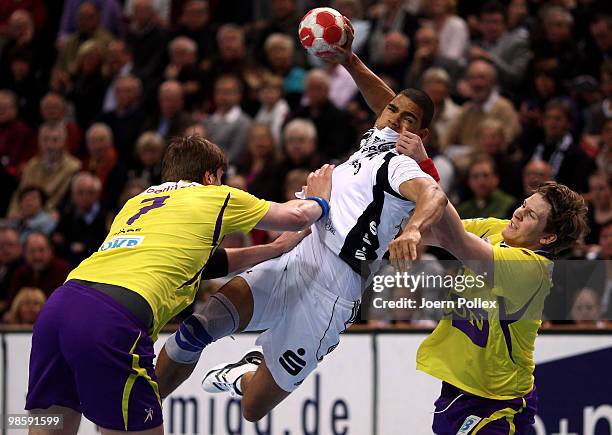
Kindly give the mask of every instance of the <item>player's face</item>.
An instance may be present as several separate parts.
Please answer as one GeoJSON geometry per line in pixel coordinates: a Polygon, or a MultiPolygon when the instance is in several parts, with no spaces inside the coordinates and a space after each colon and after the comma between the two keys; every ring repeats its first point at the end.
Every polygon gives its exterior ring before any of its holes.
{"type": "Polygon", "coordinates": [[[375,124],[376,128],[381,129],[388,127],[401,134],[404,129],[420,136],[424,133],[421,128],[421,124],[423,113],[419,106],[409,98],[400,94],[395,97],[391,102],[389,102],[377,119],[375,124]]]}
{"type": "Polygon", "coordinates": [[[551,207],[541,194],[537,193],[527,198],[523,203],[513,214],[511,221],[502,232],[505,242],[511,246],[528,248],[529,249],[539,249],[555,240],[556,236],[545,233],[545,229],[548,217],[551,212],[551,207]]]}

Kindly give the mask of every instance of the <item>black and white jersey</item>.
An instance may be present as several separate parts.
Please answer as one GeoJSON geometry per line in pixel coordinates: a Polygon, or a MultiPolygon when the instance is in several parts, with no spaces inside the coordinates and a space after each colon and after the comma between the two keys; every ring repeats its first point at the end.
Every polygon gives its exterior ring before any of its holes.
{"type": "Polygon", "coordinates": [[[361,261],[381,259],[388,248],[388,244],[400,230],[403,221],[415,207],[415,203],[402,197],[398,188],[403,182],[416,178],[432,178],[422,170],[413,159],[397,153],[395,146],[399,135],[390,128],[379,130],[373,127],[362,137],[359,151],[355,152],[347,161],[335,168],[332,178],[331,208],[329,216],[317,224],[315,232],[322,242],[350,266],[355,272],[360,273],[361,261]]]}

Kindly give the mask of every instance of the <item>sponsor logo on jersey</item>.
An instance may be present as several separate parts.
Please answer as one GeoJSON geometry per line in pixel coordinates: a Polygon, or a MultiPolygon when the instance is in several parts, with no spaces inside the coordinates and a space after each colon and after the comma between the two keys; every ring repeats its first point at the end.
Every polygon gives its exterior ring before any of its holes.
{"type": "Polygon", "coordinates": [[[297,353],[291,350],[285,351],[279,359],[279,362],[281,365],[290,375],[295,376],[301,372],[306,365],[306,361],[301,357],[305,355],[306,351],[302,348],[297,349],[297,353]]]}
{"type": "Polygon", "coordinates": [[[459,430],[456,435],[466,435],[470,433],[482,419],[483,418],[473,415],[469,415],[466,419],[461,426],[459,430]]]}
{"type": "Polygon", "coordinates": [[[125,248],[134,248],[142,243],[144,236],[133,236],[129,237],[125,236],[117,236],[103,243],[98,250],[100,252],[105,251],[110,249],[125,248]]]}

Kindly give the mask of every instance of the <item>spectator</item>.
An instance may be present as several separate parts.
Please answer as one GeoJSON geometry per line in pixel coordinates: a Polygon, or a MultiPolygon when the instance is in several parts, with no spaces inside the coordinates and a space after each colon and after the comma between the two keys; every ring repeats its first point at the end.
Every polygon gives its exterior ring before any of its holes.
{"type": "Polygon", "coordinates": [[[206,0],[188,0],[183,5],[178,27],[174,36],[184,36],[196,42],[197,44],[197,58],[200,60],[209,58],[212,54],[214,46],[215,29],[210,20],[209,2],[206,0]]]}
{"type": "Polygon", "coordinates": [[[38,107],[39,101],[45,90],[40,75],[36,75],[36,71],[33,68],[33,53],[24,49],[19,49],[11,52],[8,57],[8,70],[5,75],[0,75],[0,88],[5,88],[14,92],[18,98],[18,108],[21,118],[30,125],[35,125],[39,122],[38,107]]]}
{"type": "Polygon", "coordinates": [[[293,114],[293,118],[310,118],[316,126],[319,150],[331,159],[340,158],[348,153],[356,143],[356,134],[352,127],[348,114],[335,107],[329,99],[330,80],[328,75],[325,71],[315,69],[309,72],[306,79],[305,99],[306,103],[293,114]]]}
{"type": "Polygon", "coordinates": [[[192,119],[184,110],[184,100],[182,87],[180,83],[174,80],[163,82],[160,86],[158,91],[159,113],[145,121],[143,130],[149,130],[156,131],[165,139],[178,135],[183,131],[192,123],[192,119]]]}
{"type": "Polygon", "coordinates": [[[282,127],[286,120],[290,112],[289,106],[283,95],[283,82],[281,77],[268,74],[263,77],[260,88],[258,91],[258,99],[261,106],[254,119],[257,122],[266,124],[270,127],[275,143],[279,146],[281,139],[281,135],[282,127]]]}
{"type": "Polygon", "coordinates": [[[9,217],[17,216],[17,201],[19,193],[25,186],[34,185],[41,186],[47,196],[46,208],[52,210],[56,208],[68,189],[71,177],[80,169],[81,163],[66,152],[66,130],[63,125],[47,123],[41,126],[39,130],[39,154],[28,161],[24,169],[18,191],[14,194],[9,211],[9,217]]]}
{"type": "Polygon", "coordinates": [[[585,130],[586,134],[592,134],[596,135],[600,133],[606,120],[612,119],[612,60],[609,60],[602,64],[600,73],[601,81],[601,90],[604,96],[603,100],[595,104],[591,107],[587,116],[587,124],[585,130]]]}
{"type": "Polygon", "coordinates": [[[435,106],[435,113],[430,130],[434,133],[438,148],[449,143],[448,138],[449,130],[452,123],[459,115],[461,111],[460,107],[450,98],[450,90],[452,83],[448,73],[442,68],[433,67],[426,70],[422,77],[422,88],[431,98],[435,106]]]}
{"type": "MultiPolygon", "coordinates": [[[[82,44],[89,41],[95,42],[100,49],[104,54],[106,48],[113,38],[111,34],[104,30],[100,25],[100,12],[97,5],[91,1],[87,1],[80,3],[80,0],[72,0],[81,4],[78,7],[78,22],[77,27],[74,32],[69,35],[62,44],[58,54],[52,77],[52,88],[57,91],[62,91],[70,88],[70,74],[77,69],[77,62],[79,50],[82,44]]],[[[67,5],[66,10],[71,6],[67,5]]]]}
{"type": "Polygon", "coordinates": [[[38,288],[32,287],[23,287],[18,292],[13,301],[5,319],[6,323],[18,325],[32,325],[35,323],[42,308],[47,299],[43,291],[38,288]]]}
{"type": "Polygon", "coordinates": [[[524,129],[530,129],[537,128],[541,123],[546,105],[552,100],[556,98],[562,97],[563,93],[561,83],[554,70],[549,71],[545,69],[541,69],[536,71],[533,79],[533,83],[529,85],[530,90],[528,96],[520,103],[520,117],[521,123],[524,129]]]}
{"type": "Polygon", "coordinates": [[[278,33],[274,33],[267,38],[264,45],[265,56],[267,65],[272,73],[283,78],[283,90],[288,102],[293,106],[297,104],[304,90],[305,70],[299,66],[295,65],[294,59],[295,55],[295,47],[293,38],[287,35],[278,33]]]}
{"type": "MultiPolygon", "coordinates": [[[[153,0],[153,5],[155,16],[155,22],[162,28],[166,28],[174,23],[171,22],[171,14],[173,7],[172,0],[153,0]]],[[[123,8],[124,15],[128,17],[128,19],[132,17],[134,12],[133,8],[134,0],[126,0],[122,3],[124,3],[124,10],[123,8]]],[[[174,3],[182,4],[184,0],[174,3]]]]}
{"type": "Polygon", "coordinates": [[[550,164],[554,179],[580,192],[586,192],[588,188],[587,181],[589,175],[595,168],[594,162],[590,160],[575,141],[570,133],[571,127],[571,116],[568,104],[562,100],[558,99],[548,102],[544,115],[542,131],[529,132],[527,129],[524,133],[523,152],[526,161],[533,160],[545,160],[550,164]]]}
{"type": "Polygon", "coordinates": [[[205,80],[204,72],[199,68],[197,54],[197,45],[195,41],[183,36],[178,36],[171,41],[169,45],[169,52],[170,62],[166,67],[164,73],[165,80],[176,80],[181,83],[185,100],[185,106],[188,110],[192,110],[203,105],[204,92],[202,87],[205,80]]]}
{"type": "Polygon", "coordinates": [[[317,131],[315,125],[311,120],[300,118],[296,118],[289,122],[285,127],[283,132],[284,142],[284,150],[283,161],[280,166],[282,174],[286,174],[293,169],[306,169],[310,171],[317,169],[321,166],[323,159],[317,151],[317,131]]]}
{"type": "Polygon", "coordinates": [[[612,192],[610,184],[610,180],[604,173],[594,173],[588,178],[589,189],[588,194],[590,201],[590,206],[588,210],[587,218],[590,230],[590,233],[586,236],[585,241],[588,245],[593,245],[598,243],[601,226],[607,222],[612,220],[612,192]]]}
{"type": "Polygon", "coordinates": [[[185,136],[194,135],[198,135],[203,137],[207,137],[208,135],[206,130],[202,123],[194,123],[185,128],[181,135],[185,136]]]}
{"type": "Polygon", "coordinates": [[[462,112],[450,129],[449,136],[449,143],[473,146],[477,143],[477,133],[480,126],[485,117],[497,119],[504,125],[504,134],[508,142],[513,141],[520,131],[518,115],[510,101],[500,95],[496,89],[497,77],[494,66],[489,61],[479,60],[471,61],[466,72],[466,77],[470,90],[470,99],[462,107],[462,112]]]}
{"type": "Polygon", "coordinates": [[[568,80],[576,76],[584,59],[572,37],[573,18],[569,11],[561,6],[554,5],[543,7],[540,13],[543,26],[543,37],[535,40],[533,44],[534,58],[534,64],[536,68],[544,66],[549,70],[555,70],[557,75],[563,80],[568,80]]]}
{"type": "Polygon", "coordinates": [[[26,186],[18,193],[18,205],[19,209],[17,217],[13,220],[13,224],[20,233],[20,239],[23,243],[28,235],[33,232],[40,232],[49,236],[55,228],[57,224],[57,219],[44,209],[46,198],[44,191],[40,187],[34,186],[26,186]]]}
{"type": "Polygon", "coordinates": [[[41,289],[47,297],[59,286],[64,282],[71,268],[66,261],[55,256],[49,238],[45,235],[38,232],[34,232],[27,237],[24,244],[24,264],[18,267],[15,272],[9,288],[9,296],[11,303],[21,287],[36,287],[41,289]]]}
{"type": "Polygon", "coordinates": [[[438,53],[442,56],[453,59],[459,62],[464,62],[469,40],[469,33],[466,22],[461,18],[454,14],[454,2],[451,0],[426,0],[424,3],[424,12],[426,17],[431,20],[435,30],[439,37],[439,46],[438,53]]]}
{"type": "Polygon", "coordinates": [[[468,169],[468,185],[472,195],[471,199],[461,203],[457,206],[457,210],[462,219],[476,218],[481,217],[489,217],[506,218],[511,215],[514,210],[509,209],[515,201],[513,197],[498,189],[499,185],[499,179],[493,159],[489,156],[485,155],[481,155],[475,157],[468,169]]]}
{"type": "MultiPolygon", "coordinates": [[[[293,46],[299,46],[300,44],[297,29],[298,29],[301,17],[297,9],[295,0],[271,0],[271,10],[272,16],[264,25],[257,36],[257,40],[255,49],[258,58],[262,58],[262,51],[265,42],[271,34],[280,33],[287,35],[293,38],[293,46]]],[[[299,51],[296,55],[295,64],[301,66],[305,66],[305,51],[299,51]]]]}
{"type": "Polygon", "coordinates": [[[362,2],[359,0],[332,0],[331,7],[335,9],[350,20],[355,32],[355,36],[352,47],[353,50],[360,58],[365,48],[366,41],[368,40],[371,29],[371,23],[367,20],[363,19],[362,2]]]}
{"type": "Polygon", "coordinates": [[[585,56],[587,64],[584,71],[596,77],[603,62],[612,59],[612,15],[608,9],[607,13],[600,13],[591,20],[589,27],[590,39],[587,35],[587,41],[592,38],[592,43],[585,46],[585,56]]]}
{"type": "Polygon", "coordinates": [[[457,60],[451,58],[445,57],[439,53],[439,40],[438,35],[433,26],[429,25],[424,25],[417,30],[414,37],[415,48],[413,61],[410,65],[406,79],[406,87],[421,87],[423,76],[426,70],[430,68],[440,68],[444,70],[449,77],[453,89],[455,84],[460,76],[462,68],[460,64],[457,60]]]}
{"type": "Polygon", "coordinates": [[[0,229],[0,313],[8,308],[9,286],[16,269],[22,264],[22,246],[19,238],[19,234],[17,230],[11,227],[3,226],[0,229]]]}
{"type": "Polygon", "coordinates": [[[271,201],[282,202],[282,187],[279,183],[279,170],[277,162],[277,147],[271,131],[267,125],[255,123],[250,127],[248,142],[248,153],[242,160],[238,166],[238,173],[245,177],[247,185],[245,190],[254,195],[271,201]]]}
{"type": "Polygon", "coordinates": [[[247,48],[245,38],[245,33],[242,27],[232,23],[228,23],[221,26],[218,31],[216,39],[218,50],[218,54],[203,63],[203,67],[211,77],[208,81],[212,84],[207,91],[207,95],[212,94],[213,86],[212,85],[218,77],[227,74],[234,75],[242,79],[247,67],[249,61],[247,57],[247,48]]]}
{"type": "Polygon", "coordinates": [[[157,83],[157,78],[161,76],[166,59],[166,51],[162,48],[166,46],[167,40],[166,33],[155,23],[155,11],[153,5],[153,0],[133,0],[132,5],[132,14],[128,32],[125,39],[129,48],[133,55],[133,60],[134,66],[132,73],[142,79],[146,84],[151,80],[157,83]]]}
{"type": "Polygon", "coordinates": [[[215,83],[214,90],[214,98],[217,109],[209,118],[204,121],[204,125],[210,139],[222,148],[226,153],[230,162],[235,164],[247,149],[248,135],[251,123],[251,119],[242,109],[240,105],[242,98],[243,87],[240,81],[236,76],[225,75],[218,78],[215,83]]]}
{"type": "Polygon", "coordinates": [[[76,121],[82,129],[86,129],[101,111],[108,82],[102,73],[102,49],[95,40],[89,40],[81,45],[79,48],[73,70],[70,77],[71,82],[71,86],[69,90],[68,97],[74,104],[76,121]]]}
{"type": "Polygon", "coordinates": [[[91,126],[87,132],[87,144],[88,156],[84,159],[83,170],[92,173],[100,181],[104,195],[106,205],[108,196],[112,197],[111,201],[115,201],[122,189],[125,182],[126,172],[123,162],[119,162],[117,156],[117,152],[113,143],[113,134],[111,129],[106,124],[100,123],[96,123],[91,126]]]}
{"type": "Polygon", "coordinates": [[[71,195],[67,210],[62,216],[53,235],[52,239],[59,255],[69,261],[71,265],[75,266],[95,252],[104,240],[107,232],[106,223],[106,214],[100,202],[102,187],[100,180],[89,172],[81,172],[74,176],[71,185],[71,195]]]}
{"type": "Polygon", "coordinates": [[[76,122],[68,118],[67,113],[67,102],[63,96],[54,92],[49,92],[40,100],[40,112],[43,123],[62,124],[66,131],[67,137],[66,144],[68,152],[74,156],[79,156],[82,150],[81,149],[83,142],[83,134],[76,122]]]}
{"type": "Polygon", "coordinates": [[[5,169],[8,174],[13,177],[18,178],[24,165],[27,161],[34,153],[34,144],[30,128],[18,116],[16,96],[13,92],[6,90],[0,90],[0,163],[5,169]]]}
{"type": "Polygon", "coordinates": [[[141,80],[134,76],[128,75],[117,78],[114,90],[116,104],[116,108],[110,112],[106,112],[99,116],[98,120],[110,127],[113,133],[115,147],[120,157],[126,164],[130,164],[133,160],[134,146],[145,120],[145,115],[141,103],[143,90],[141,80]]]}
{"type": "Polygon", "coordinates": [[[404,88],[404,82],[408,69],[409,64],[408,60],[410,41],[404,34],[398,31],[392,31],[385,34],[382,49],[382,54],[378,62],[372,66],[373,71],[394,89],[398,91],[404,88]]]}
{"type": "Polygon", "coordinates": [[[482,33],[482,38],[476,41],[469,49],[468,56],[469,60],[484,59],[491,61],[497,70],[500,87],[507,92],[515,94],[521,84],[531,58],[528,36],[521,32],[508,32],[506,25],[506,13],[504,5],[494,0],[486,3],[482,8],[480,15],[480,29],[482,33]]]}
{"type": "Polygon", "coordinates": [[[158,185],[162,183],[161,173],[162,165],[162,159],[165,149],[165,144],[163,138],[158,134],[152,131],[148,131],[141,134],[136,143],[136,163],[134,167],[128,171],[128,179],[140,179],[145,181],[150,185],[158,185]]]}
{"type": "Polygon", "coordinates": [[[585,287],[576,291],[572,305],[570,314],[571,320],[582,326],[600,327],[604,327],[605,323],[602,318],[602,308],[599,294],[591,288],[585,287]]]}
{"type": "MultiPolygon", "coordinates": [[[[89,2],[97,8],[97,12],[101,26],[105,31],[110,32],[117,36],[121,36],[122,32],[122,12],[118,0],[94,0],[89,2]]],[[[58,40],[62,45],[69,38],[71,34],[81,28],[83,19],[91,20],[90,16],[83,17],[81,13],[81,7],[85,0],[67,0],[64,4],[60,27],[58,35],[58,40]]]]}
{"type": "Polygon", "coordinates": [[[102,112],[113,112],[117,107],[116,94],[115,90],[118,79],[132,74],[134,66],[132,58],[132,54],[124,41],[120,39],[115,39],[108,45],[103,70],[104,74],[110,82],[105,94],[102,112]]]}
{"type": "Polygon", "coordinates": [[[6,39],[2,48],[2,56],[0,56],[0,82],[9,75],[9,60],[16,55],[24,55],[31,59],[31,75],[45,83],[48,78],[48,71],[53,63],[54,51],[48,50],[40,35],[40,27],[36,28],[32,14],[23,7],[23,2],[18,2],[19,9],[12,12],[8,21],[6,39]]]}
{"type": "Polygon", "coordinates": [[[486,119],[482,122],[478,133],[477,152],[488,154],[495,162],[500,181],[500,185],[503,190],[516,198],[522,194],[521,179],[521,159],[518,150],[511,148],[504,135],[503,125],[498,119],[486,119]]]}
{"type": "MultiPolygon", "coordinates": [[[[372,25],[368,41],[366,42],[367,56],[371,64],[381,63],[384,44],[385,35],[390,32],[395,31],[400,32],[408,37],[409,41],[413,39],[414,33],[418,28],[419,24],[416,18],[408,9],[405,2],[398,0],[384,0],[373,10],[372,25]]],[[[412,58],[412,52],[409,57],[412,58]]]]}
{"type": "Polygon", "coordinates": [[[601,145],[599,153],[596,158],[596,163],[599,171],[605,173],[607,177],[612,177],[612,118],[605,121],[601,133],[600,139],[601,145]]]}
{"type": "Polygon", "coordinates": [[[550,166],[547,162],[540,160],[530,160],[523,169],[522,174],[522,194],[517,202],[511,209],[513,210],[519,207],[525,199],[535,193],[538,187],[546,181],[553,181],[552,170],[550,166]]]}

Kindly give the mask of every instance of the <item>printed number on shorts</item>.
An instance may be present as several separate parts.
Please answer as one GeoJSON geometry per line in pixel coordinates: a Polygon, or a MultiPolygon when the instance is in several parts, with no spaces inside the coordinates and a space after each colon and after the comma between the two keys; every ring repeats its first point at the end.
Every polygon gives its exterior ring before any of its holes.
{"type": "Polygon", "coordinates": [[[143,215],[154,209],[159,208],[165,205],[165,200],[171,196],[162,196],[160,197],[155,197],[143,199],[140,203],[151,203],[148,205],[144,206],[134,215],[127,220],[127,224],[131,225],[139,218],[143,215]]]}

